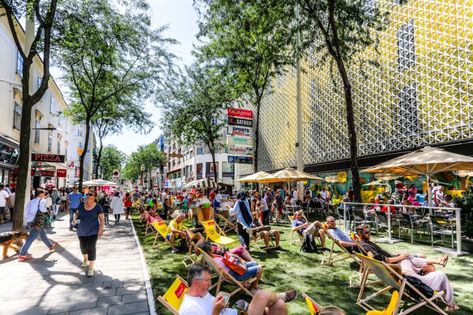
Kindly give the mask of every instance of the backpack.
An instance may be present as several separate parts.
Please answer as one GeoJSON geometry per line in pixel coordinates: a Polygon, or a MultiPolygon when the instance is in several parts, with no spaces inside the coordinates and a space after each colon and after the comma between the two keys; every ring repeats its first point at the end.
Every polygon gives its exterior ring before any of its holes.
{"type": "MultiPolygon", "coordinates": [[[[425,296],[425,297],[430,298],[434,295],[434,290],[417,277],[410,276],[406,275],[408,276],[405,276],[406,280],[412,285],[421,293],[425,296]]],[[[418,293],[413,290],[408,286],[406,286],[406,289],[411,297],[418,300],[422,300],[418,293]]]]}
{"type": "Polygon", "coordinates": [[[225,265],[238,274],[241,275],[245,274],[247,270],[245,263],[241,261],[239,257],[235,255],[228,252],[225,252],[222,260],[225,265]]]}
{"type": "Polygon", "coordinates": [[[303,243],[300,249],[300,251],[302,251],[310,253],[316,253],[317,251],[317,247],[314,238],[307,234],[305,234],[304,237],[303,243]]]}

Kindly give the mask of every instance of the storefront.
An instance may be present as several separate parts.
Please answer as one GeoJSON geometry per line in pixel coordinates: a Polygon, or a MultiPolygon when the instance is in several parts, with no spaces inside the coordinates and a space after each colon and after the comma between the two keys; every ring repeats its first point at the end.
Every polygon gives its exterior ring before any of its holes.
{"type": "Polygon", "coordinates": [[[18,165],[19,151],[19,143],[14,140],[4,136],[0,136],[0,183],[7,184],[14,186],[16,181],[16,170],[18,165]]]}

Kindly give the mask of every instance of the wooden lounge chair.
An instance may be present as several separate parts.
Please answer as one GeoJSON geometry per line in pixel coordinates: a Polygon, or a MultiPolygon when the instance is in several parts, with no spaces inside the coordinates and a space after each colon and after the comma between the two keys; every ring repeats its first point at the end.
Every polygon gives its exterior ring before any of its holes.
{"type": "Polygon", "coordinates": [[[229,231],[236,231],[237,229],[235,223],[231,222],[228,218],[223,215],[219,213],[215,213],[215,218],[217,218],[219,220],[219,224],[222,225],[221,228],[222,229],[224,233],[227,233],[229,231]]]}
{"type": "Polygon", "coordinates": [[[204,228],[204,229],[206,236],[206,240],[210,239],[211,241],[220,245],[226,246],[233,243],[238,241],[234,239],[226,236],[222,229],[218,226],[214,220],[209,220],[207,221],[202,221],[201,223],[204,228]]]}
{"type": "MultiPolygon", "coordinates": [[[[215,295],[217,295],[220,291],[222,283],[226,282],[237,286],[236,289],[229,293],[230,297],[237,293],[241,291],[252,297],[255,295],[250,292],[248,288],[243,285],[243,283],[237,280],[229,273],[216,261],[209,255],[203,251],[199,249],[199,250],[205,261],[209,266],[211,268],[215,271],[218,277],[217,281],[213,284],[209,290],[216,288],[215,295]]],[[[246,281],[247,284],[250,285],[257,279],[255,278],[251,278],[246,281]]]]}
{"type": "Polygon", "coordinates": [[[364,267],[365,266],[361,282],[360,291],[356,303],[367,311],[375,309],[367,303],[368,301],[393,289],[399,292],[398,296],[395,302],[395,306],[392,314],[408,314],[424,306],[426,306],[432,309],[437,313],[445,315],[447,314],[441,307],[433,302],[440,299],[444,294],[444,292],[436,292],[432,297],[428,298],[412,285],[408,282],[406,278],[396,270],[393,266],[364,255],[358,253],[354,253],[363,263],[364,267]],[[367,287],[367,280],[370,272],[374,274],[387,286],[365,298],[363,298],[365,290],[367,287]],[[399,310],[399,306],[403,298],[411,298],[406,291],[406,286],[411,292],[415,292],[421,299],[412,299],[417,303],[405,310],[399,310]]]}
{"type": "Polygon", "coordinates": [[[170,231],[165,221],[157,221],[159,222],[154,222],[151,224],[153,227],[157,232],[155,236],[153,244],[153,248],[159,247],[163,245],[167,244],[172,247],[172,245],[168,239],[167,240],[167,235],[168,235],[170,231]],[[164,242],[157,246],[156,247],[157,240],[160,235],[163,238],[164,242]]]}
{"type": "Polygon", "coordinates": [[[309,311],[311,315],[314,315],[318,314],[323,307],[314,300],[304,292],[303,291],[302,296],[305,300],[309,311]]]}
{"type": "Polygon", "coordinates": [[[371,310],[366,313],[366,315],[393,315],[397,300],[398,300],[398,295],[399,297],[398,291],[393,291],[392,294],[390,302],[387,308],[381,311],[375,310],[371,310]]]}
{"type": "Polygon", "coordinates": [[[288,218],[290,220],[291,226],[291,239],[290,243],[295,245],[297,242],[295,239],[294,235],[297,235],[297,240],[298,238],[301,243],[303,241],[303,237],[302,236],[298,231],[304,227],[301,226],[293,228],[292,225],[293,220],[294,222],[294,215],[289,215],[288,218]]]}
{"type": "Polygon", "coordinates": [[[339,241],[337,240],[329,233],[328,228],[326,224],[323,225],[326,236],[332,241],[332,243],[331,248],[328,256],[323,258],[321,262],[321,264],[331,266],[336,262],[342,261],[351,258],[358,262],[358,261],[348,250],[348,249],[341,245],[339,241]],[[340,252],[336,252],[335,251],[336,246],[337,247],[342,251],[340,252]]]}
{"type": "Polygon", "coordinates": [[[163,296],[159,296],[158,301],[164,305],[172,314],[177,315],[180,313],[178,311],[186,292],[188,291],[188,286],[187,282],[178,275],[177,275],[175,280],[165,293],[163,296]]]}

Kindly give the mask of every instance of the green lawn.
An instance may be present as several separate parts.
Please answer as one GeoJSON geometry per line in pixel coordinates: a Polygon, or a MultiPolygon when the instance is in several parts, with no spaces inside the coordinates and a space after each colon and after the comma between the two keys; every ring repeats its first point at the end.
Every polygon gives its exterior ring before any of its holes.
{"type": "MultiPolygon", "coordinates": [[[[341,307],[349,314],[364,314],[364,310],[355,303],[359,289],[348,287],[349,276],[359,268],[351,259],[339,262],[332,267],[321,265],[321,260],[325,254],[312,254],[300,252],[299,246],[290,244],[290,228],[288,224],[273,226],[273,228],[283,231],[281,245],[283,250],[272,252],[259,251],[256,247],[251,247],[251,254],[258,261],[265,265],[263,280],[260,287],[280,292],[293,288],[300,292],[306,292],[322,305],[335,305],[341,307]]],[[[162,295],[174,279],[176,274],[186,277],[187,271],[182,261],[186,255],[183,254],[171,254],[169,247],[163,246],[157,250],[152,248],[153,236],[145,237],[143,228],[136,217],[134,217],[135,227],[145,254],[155,297],[162,295]]],[[[460,305],[462,310],[454,314],[473,314],[473,255],[455,258],[451,257],[445,270],[454,288],[456,303],[460,305]]],[[[437,257],[441,254],[430,246],[422,245],[413,245],[403,242],[392,245],[382,244],[383,247],[392,252],[419,252],[424,253],[431,257],[437,257]]],[[[299,294],[296,300],[288,304],[289,314],[308,314],[305,302],[299,294]]],[[[378,299],[376,305],[381,309],[386,306],[389,300],[389,295],[378,299]]],[[[157,301],[157,308],[158,314],[169,314],[161,304],[157,301]]],[[[238,296],[231,301],[232,304],[239,298],[249,299],[244,296],[238,296]]],[[[416,314],[432,314],[423,309],[416,314]]]]}

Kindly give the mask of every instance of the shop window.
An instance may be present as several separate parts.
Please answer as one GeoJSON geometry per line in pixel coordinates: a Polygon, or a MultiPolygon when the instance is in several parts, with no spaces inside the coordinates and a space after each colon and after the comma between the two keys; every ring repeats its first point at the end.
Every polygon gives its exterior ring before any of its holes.
{"type": "Polygon", "coordinates": [[[18,102],[14,102],[14,118],[13,127],[18,130],[21,130],[21,123],[22,111],[22,107],[18,102]]]}

